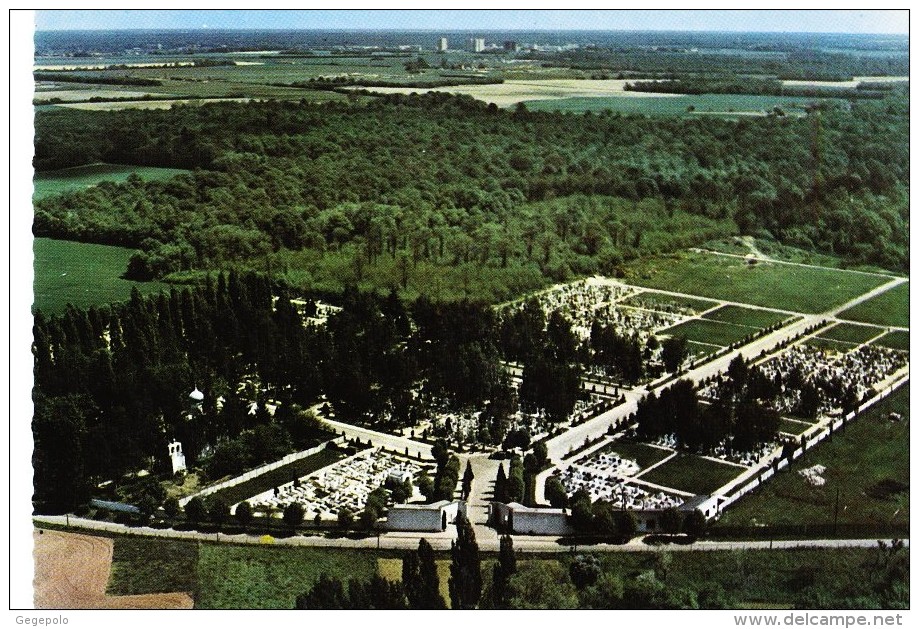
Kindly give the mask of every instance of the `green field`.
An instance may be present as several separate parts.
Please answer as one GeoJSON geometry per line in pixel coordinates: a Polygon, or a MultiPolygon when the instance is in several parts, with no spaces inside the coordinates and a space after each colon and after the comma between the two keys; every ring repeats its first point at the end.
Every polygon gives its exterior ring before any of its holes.
{"type": "Polygon", "coordinates": [[[134,250],[125,248],[44,238],[35,238],[33,243],[34,263],[34,298],[33,309],[40,309],[47,313],[61,313],[68,303],[81,308],[129,300],[132,288],[136,287],[143,295],[169,289],[169,285],[156,282],[136,282],[122,279],[134,250]]]}
{"type": "Polygon", "coordinates": [[[810,426],[810,424],[799,421],[794,421],[783,418],[780,421],[779,431],[782,432],[794,435],[799,435],[805,432],[810,426]]]}
{"type": "Polygon", "coordinates": [[[348,578],[368,579],[376,573],[377,566],[373,553],[347,549],[260,546],[252,547],[220,544],[202,544],[199,553],[198,572],[198,587],[195,597],[195,607],[205,609],[292,609],[298,595],[308,590],[323,571],[347,582],[348,578]]]}
{"type": "Polygon", "coordinates": [[[909,431],[909,388],[907,384],[860,416],[832,438],[813,448],[789,468],[770,480],[760,489],[728,508],[719,522],[725,525],[746,525],[754,521],[767,524],[826,524],[834,522],[836,494],[839,490],[839,524],[909,523],[910,438],[909,431]],[[816,464],[826,465],[825,485],[816,487],[808,484],[798,471],[816,464]],[[892,423],[886,418],[891,411],[901,413],[904,420],[892,423]]]}
{"type": "Polygon", "coordinates": [[[302,477],[345,458],[345,454],[336,448],[326,448],[315,454],[302,458],[289,464],[262,474],[237,485],[220,490],[209,495],[210,499],[221,498],[227,505],[234,505],[276,487],[290,482],[296,478],[302,477]]]}
{"type": "Polygon", "coordinates": [[[873,343],[876,345],[901,350],[909,351],[910,349],[909,332],[901,331],[894,331],[885,335],[873,343]]]}
{"type": "Polygon", "coordinates": [[[739,325],[704,319],[695,319],[681,323],[676,326],[661,331],[660,333],[672,336],[681,336],[688,340],[716,345],[724,347],[741,340],[757,331],[757,329],[739,325]]]}
{"type": "Polygon", "coordinates": [[[850,320],[886,326],[909,327],[909,282],[899,285],[871,299],[861,303],[841,313],[838,317],[850,320]]]}
{"type": "Polygon", "coordinates": [[[721,347],[693,341],[687,341],[687,348],[690,354],[696,358],[697,360],[714,353],[722,349],[721,347]]]}
{"type": "Polygon", "coordinates": [[[646,474],[640,475],[640,479],[648,482],[667,487],[696,494],[709,494],[728,483],[745,471],[739,467],[717,462],[694,455],[680,454],[675,458],[655,468],[646,474]]]}
{"type": "Polygon", "coordinates": [[[669,256],[638,260],[627,267],[624,281],[641,286],[766,307],[781,307],[795,312],[820,313],[842,304],[886,282],[887,278],[831,269],[822,269],[773,263],[747,264],[743,259],[702,253],[687,252],[669,256]]]}
{"type": "Polygon", "coordinates": [[[882,334],[884,330],[879,328],[848,323],[840,323],[820,333],[819,338],[825,339],[841,341],[849,343],[862,344],[882,334]]]}
{"type": "Polygon", "coordinates": [[[199,543],[194,541],[123,537],[117,537],[113,546],[112,569],[107,590],[109,595],[125,595],[176,592],[195,593],[198,577],[199,543]]]}
{"type": "Polygon", "coordinates": [[[586,97],[533,101],[526,101],[527,108],[534,111],[559,111],[577,113],[607,110],[628,114],[700,116],[715,113],[729,117],[739,116],[738,112],[764,113],[780,106],[789,115],[803,112],[803,108],[809,103],[824,100],[834,100],[796,97],[704,94],[666,97],[639,95],[600,97],[586,97]],[[693,112],[688,111],[689,107],[695,107],[693,112]]]}
{"type": "Polygon", "coordinates": [[[617,441],[609,444],[599,449],[595,454],[616,453],[622,458],[635,461],[641,469],[645,469],[663,460],[672,454],[670,451],[639,443],[633,443],[617,441]]]}
{"type": "Polygon", "coordinates": [[[727,305],[706,314],[705,319],[712,320],[758,328],[765,328],[782,322],[789,318],[788,315],[763,310],[727,305]]]}
{"type": "Polygon", "coordinates": [[[80,190],[96,185],[103,181],[124,182],[130,175],[135,174],[146,180],[156,180],[169,179],[177,175],[189,172],[179,169],[109,164],[93,164],[90,165],[37,173],[33,180],[34,189],[33,198],[37,200],[58,194],[80,190]]]}
{"type": "Polygon", "coordinates": [[[675,311],[696,314],[710,309],[717,305],[717,302],[689,297],[674,296],[650,291],[645,291],[618,302],[623,305],[668,312],[675,311]]]}
{"type": "Polygon", "coordinates": [[[803,344],[813,348],[834,352],[847,353],[857,347],[856,345],[848,342],[825,339],[818,337],[813,337],[806,340],[803,344]]]}

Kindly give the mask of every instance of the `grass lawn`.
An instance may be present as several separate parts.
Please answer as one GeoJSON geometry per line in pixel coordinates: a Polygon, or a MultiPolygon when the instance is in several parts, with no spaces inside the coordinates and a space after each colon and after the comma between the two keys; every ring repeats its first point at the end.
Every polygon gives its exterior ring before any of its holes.
{"type": "Polygon", "coordinates": [[[719,522],[725,525],[746,525],[755,519],[758,523],[781,524],[825,524],[833,522],[836,494],[839,490],[839,524],[909,523],[909,389],[907,384],[849,424],[830,441],[824,441],[755,492],[743,498],[726,510],[719,522]],[[816,464],[826,465],[825,486],[812,487],[797,471],[816,464]],[[889,412],[902,413],[904,419],[898,423],[887,420],[889,412]]]}
{"type": "Polygon", "coordinates": [[[887,278],[831,269],[822,269],[786,265],[775,263],[760,263],[752,266],[740,259],[702,253],[685,252],[669,256],[638,260],[627,267],[624,281],[636,285],[767,307],[781,307],[795,312],[820,313],[846,302],[886,282],[887,278]]]}
{"type": "Polygon", "coordinates": [[[716,345],[724,347],[741,340],[758,331],[754,328],[704,319],[697,319],[684,322],[660,332],[671,336],[682,336],[688,340],[716,345]]]}
{"type": "Polygon", "coordinates": [[[377,570],[374,553],[350,549],[257,546],[253,547],[222,544],[202,544],[199,551],[198,574],[198,588],[195,598],[195,608],[212,609],[293,609],[297,595],[308,590],[323,571],[346,582],[350,578],[369,579],[377,570]]]}
{"type": "Polygon", "coordinates": [[[698,95],[684,95],[668,97],[637,95],[638,92],[623,96],[591,97],[580,97],[549,100],[526,101],[527,108],[534,111],[559,111],[576,113],[607,110],[629,114],[695,116],[703,115],[707,112],[716,112],[728,117],[739,117],[738,112],[765,112],[778,106],[790,113],[801,111],[808,102],[827,99],[811,99],[799,97],[706,94],[698,95]],[[694,111],[690,112],[688,107],[694,107],[694,111]]]}
{"type": "Polygon", "coordinates": [[[717,462],[694,455],[681,454],[669,461],[638,477],[642,480],[666,487],[697,494],[709,494],[726,484],[745,471],[739,467],[717,462]]]}
{"type": "Polygon", "coordinates": [[[672,296],[651,291],[645,291],[618,302],[623,305],[668,312],[675,311],[696,314],[710,309],[717,305],[717,302],[689,297],[672,296]]]}
{"type": "Polygon", "coordinates": [[[901,331],[892,331],[874,342],[873,344],[894,349],[909,351],[910,347],[909,332],[901,331]]]}
{"type": "MultiPolygon", "coordinates": [[[[402,559],[390,558],[377,558],[377,567],[379,575],[390,581],[401,581],[402,575],[402,559]]],[[[439,590],[446,603],[448,608],[450,608],[449,584],[451,561],[446,559],[435,560],[439,582],[439,590]]]]}
{"type": "Polygon", "coordinates": [[[112,569],[106,593],[113,595],[128,595],[173,592],[195,592],[198,578],[197,568],[199,555],[199,544],[195,541],[175,540],[120,536],[114,538],[112,569]]]}
{"type": "Polygon", "coordinates": [[[336,448],[326,448],[321,451],[255,477],[237,485],[220,490],[207,497],[211,499],[221,498],[229,505],[233,505],[278,486],[290,482],[345,458],[345,454],[336,448]]]}
{"type": "Polygon", "coordinates": [[[909,282],[899,285],[871,299],[861,303],[841,313],[838,317],[851,320],[887,326],[909,327],[909,282]]]}
{"type": "Polygon", "coordinates": [[[818,337],[813,337],[807,340],[802,344],[815,348],[833,352],[846,353],[856,348],[855,344],[842,341],[831,340],[818,337]]]}
{"type": "Polygon", "coordinates": [[[714,353],[722,348],[722,347],[693,341],[687,341],[687,347],[689,354],[697,359],[697,360],[714,353]]]}
{"type": "Polygon", "coordinates": [[[728,305],[706,314],[704,318],[712,320],[758,328],[765,328],[784,321],[790,317],[786,315],[769,311],[728,305]]]}
{"type": "Polygon", "coordinates": [[[884,330],[879,328],[848,323],[840,323],[820,333],[819,337],[823,339],[829,339],[852,343],[861,344],[882,334],[884,330]]]}
{"type": "Polygon", "coordinates": [[[68,303],[81,308],[129,300],[132,288],[136,287],[143,295],[170,289],[168,284],[154,282],[136,282],[122,279],[121,275],[126,271],[129,259],[135,251],[126,248],[36,237],[33,242],[34,264],[34,299],[33,308],[52,314],[63,312],[68,303]]]}
{"type": "Polygon", "coordinates": [[[618,442],[614,442],[601,448],[597,453],[616,453],[622,458],[635,461],[641,469],[645,469],[661,461],[673,453],[666,450],[639,443],[618,442]]]}
{"type": "Polygon", "coordinates": [[[156,180],[169,179],[177,175],[189,172],[178,169],[100,163],[52,171],[37,173],[33,179],[34,191],[33,198],[37,200],[58,194],[84,189],[98,184],[103,181],[124,182],[132,174],[136,174],[146,180],[156,180]]]}
{"type": "Polygon", "coordinates": [[[780,421],[779,431],[797,436],[801,434],[811,427],[811,424],[799,421],[794,421],[783,418],[780,421]]]}

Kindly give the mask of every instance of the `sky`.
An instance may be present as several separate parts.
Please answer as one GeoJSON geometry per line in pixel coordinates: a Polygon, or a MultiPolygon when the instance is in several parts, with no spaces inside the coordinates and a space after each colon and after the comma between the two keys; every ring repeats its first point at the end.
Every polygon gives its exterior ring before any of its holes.
{"type": "Polygon", "coordinates": [[[263,29],[318,29],[467,30],[670,30],[717,31],[888,33],[909,34],[909,13],[905,10],[568,10],[428,10],[406,9],[402,10],[119,10],[36,10],[35,20],[38,30],[109,29],[140,29],[242,28],[263,29]]]}

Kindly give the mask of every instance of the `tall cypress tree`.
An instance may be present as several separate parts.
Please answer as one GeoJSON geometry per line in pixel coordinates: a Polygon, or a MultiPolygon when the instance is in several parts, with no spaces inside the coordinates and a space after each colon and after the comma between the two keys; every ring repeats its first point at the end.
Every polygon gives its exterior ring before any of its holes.
{"type": "Polygon", "coordinates": [[[456,519],[457,539],[452,543],[451,548],[452,561],[450,569],[449,590],[453,609],[474,609],[477,605],[481,595],[482,581],[479,551],[474,532],[471,524],[464,514],[459,514],[456,519]]]}
{"type": "Polygon", "coordinates": [[[508,595],[507,588],[509,580],[517,572],[516,563],[516,557],[514,553],[512,538],[508,535],[503,535],[500,540],[500,545],[498,561],[493,568],[492,593],[492,604],[495,609],[508,608],[508,595]]]}
{"type": "Polygon", "coordinates": [[[417,609],[446,609],[446,603],[440,593],[440,584],[435,559],[434,550],[427,540],[422,538],[419,543],[417,555],[418,575],[417,609]]]}

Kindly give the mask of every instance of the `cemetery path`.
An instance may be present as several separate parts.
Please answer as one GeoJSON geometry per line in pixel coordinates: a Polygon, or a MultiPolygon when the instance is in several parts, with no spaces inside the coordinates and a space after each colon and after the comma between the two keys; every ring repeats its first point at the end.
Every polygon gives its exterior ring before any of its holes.
{"type": "Polygon", "coordinates": [[[890,281],[849,301],[826,313],[829,316],[835,317],[839,314],[859,304],[885,292],[899,285],[910,281],[906,278],[895,278],[890,281]]]}

